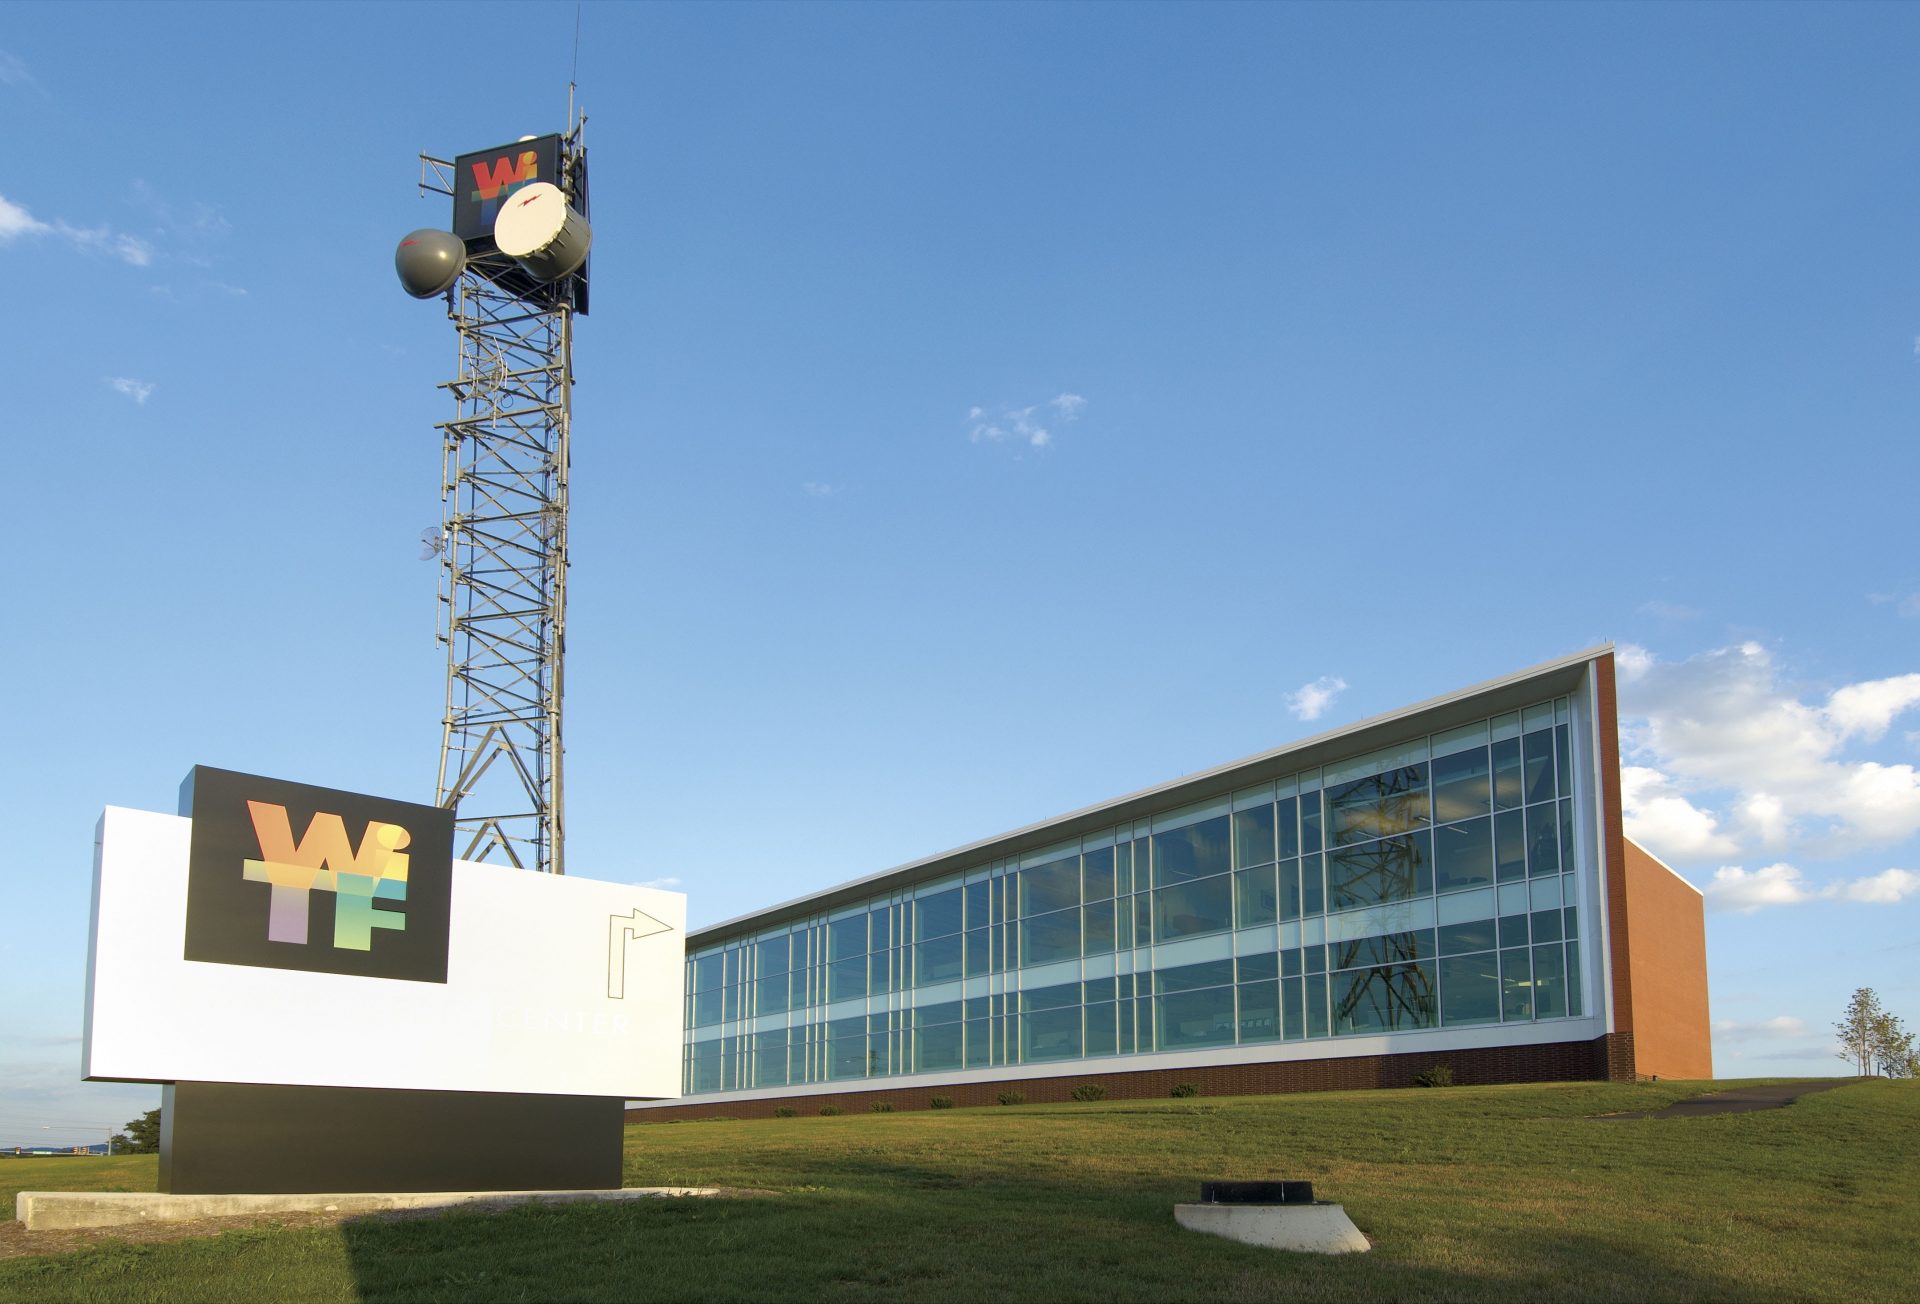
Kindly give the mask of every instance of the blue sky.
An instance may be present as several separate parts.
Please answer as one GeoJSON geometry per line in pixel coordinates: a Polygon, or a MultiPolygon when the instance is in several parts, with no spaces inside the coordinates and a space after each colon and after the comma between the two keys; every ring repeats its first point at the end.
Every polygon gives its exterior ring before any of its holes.
{"type": "MultiPolygon", "coordinates": [[[[1622,643],[1632,830],[1707,890],[1717,1066],[1726,1075],[1836,1072],[1827,1029],[1858,984],[1920,1021],[1920,570],[1912,530],[1920,383],[1920,124],[1910,110],[1920,13],[1910,7],[741,6],[585,6],[578,72],[594,166],[595,312],[579,329],[568,713],[570,867],[597,878],[681,881],[695,923],[715,920],[1611,639],[1622,643]]],[[[12,694],[0,1029],[0,1131],[124,1120],[153,1090],[76,1083],[91,827],[103,803],[165,810],[194,762],[427,800],[434,784],[442,693],[433,572],[416,539],[439,516],[437,433],[454,349],[443,314],[400,294],[390,268],[399,236],[447,217],[413,188],[419,150],[445,155],[563,126],[574,6],[24,6],[0,17],[0,108],[14,160],[0,184],[5,449],[24,548],[1,655],[12,694]]]]}

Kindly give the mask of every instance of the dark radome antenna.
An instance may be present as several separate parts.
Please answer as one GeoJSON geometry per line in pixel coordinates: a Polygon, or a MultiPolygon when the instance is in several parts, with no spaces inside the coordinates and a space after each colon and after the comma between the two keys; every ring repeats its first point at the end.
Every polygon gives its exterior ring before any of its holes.
{"type": "Polygon", "coordinates": [[[440,638],[447,650],[446,700],[436,802],[455,810],[459,857],[557,873],[564,872],[562,705],[567,586],[573,323],[588,312],[590,253],[584,117],[575,119],[570,107],[567,133],[532,137],[447,160],[421,155],[420,191],[451,198],[451,230],[416,229],[396,249],[395,267],[403,289],[418,300],[444,296],[459,342],[459,373],[444,385],[456,402],[455,419],[443,423],[442,526],[422,532],[423,555],[441,560],[440,638]]]}

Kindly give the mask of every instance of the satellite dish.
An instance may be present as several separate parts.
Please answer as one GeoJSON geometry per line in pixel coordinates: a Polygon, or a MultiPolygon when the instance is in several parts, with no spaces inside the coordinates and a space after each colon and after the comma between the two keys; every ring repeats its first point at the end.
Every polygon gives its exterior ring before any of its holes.
{"type": "Polygon", "coordinates": [[[395,267],[403,288],[414,298],[427,299],[445,293],[458,279],[466,265],[465,243],[451,232],[428,228],[414,231],[402,240],[395,253],[395,267]]]}
{"type": "Polygon", "coordinates": [[[578,269],[584,262],[591,247],[592,231],[585,218],[570,208],[562,191],[550,182],[536,182],[514,191],[502,205],[493,230],[496,246],[538,280],[549,282],[560,280],[578,269]]]}

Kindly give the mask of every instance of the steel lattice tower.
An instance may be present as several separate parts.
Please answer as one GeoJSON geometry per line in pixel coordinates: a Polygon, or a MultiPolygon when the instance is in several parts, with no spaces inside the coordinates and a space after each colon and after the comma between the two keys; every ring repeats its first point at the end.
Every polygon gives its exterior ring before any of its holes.
{"type": "MultiPolygon", "coordinates": [[[[456,856],[563,874],[564,832],[562,707],[566,616],[573,318],[584,302],[574,286],[533,286],[496,250],[474,254],[446,297],[458,339],[458,374],[442,385],[455,399],[456,418],[443,424],[442,532],[439,638],[447,650],[445,710],[436,802],[458,810],[456,856]]],[[[451,195],[456,182],[452,164],[422,155],[421,189],[451,195]]],[[[584,197],[584,157],[577,128],[567,141],[563,166],[572,165],[584,197]]]]}

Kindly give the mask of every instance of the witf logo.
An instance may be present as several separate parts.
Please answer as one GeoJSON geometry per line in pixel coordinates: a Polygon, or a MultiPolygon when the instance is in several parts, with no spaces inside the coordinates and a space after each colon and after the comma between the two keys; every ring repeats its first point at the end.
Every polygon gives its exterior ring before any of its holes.
{"type": "Polygon", "coordinates": [[[451,885],[452,811],[197,766],[182,788],[182,812],[193,818],[184,958],[188,960],[445,983],[451,885]]]}
{"type": "Polygon", "coordinates": [[[252,800],[246,802],[264,860],[243,861],[246,880],[271,884],[267,934],[270,940],[304,945],[308,942],[310,894],[315,890],[336,893],[332,943],[336,948],[370,951],[373,929],[405,930],[405,916],[394,910],[375,910],[374,900],[401,903],[406,900],[409,858],[402,850],[412,835],[401,825],[369,821],[357,852],[351,846],[342,814],[316,812],[301,842],[295,844],[286,807],[252,800]]]}
{"type": "Polygon", "coordinates": [[[539,179],[539,158],[537,152],[528,149],[515,156],[505,155],[492,159],[479,159],[470,164],[475,186],[469,198],[480,205],[480,220],[490,225],[497,215],[499,203],[514,191],[539,179]]]}

